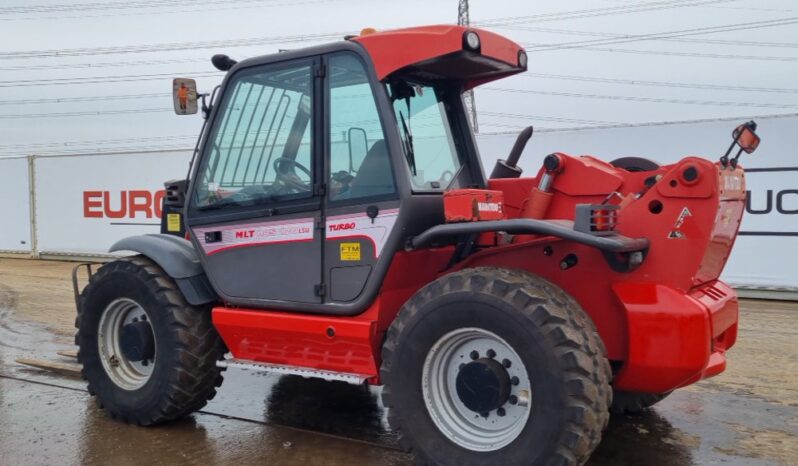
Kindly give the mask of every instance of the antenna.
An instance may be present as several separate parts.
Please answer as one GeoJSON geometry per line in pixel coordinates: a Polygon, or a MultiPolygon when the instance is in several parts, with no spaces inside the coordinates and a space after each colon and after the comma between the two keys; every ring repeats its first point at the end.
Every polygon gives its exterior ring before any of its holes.
{"type": "MultiPolygon", "coordinates": [[[[475,96],[473,90],[469,90],[463,95],[467,115],[472,125],[474,133],[478,133],[478,127],[475,100],[475,96]]],[[[470,25],[469,4],[469,0],[459,0],[458,7],[458,25],[467,27],[470,25]]]]}

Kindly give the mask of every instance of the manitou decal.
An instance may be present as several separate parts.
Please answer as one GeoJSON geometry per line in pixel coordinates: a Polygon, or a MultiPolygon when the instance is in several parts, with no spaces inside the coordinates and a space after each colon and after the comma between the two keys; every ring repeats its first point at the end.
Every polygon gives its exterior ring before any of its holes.
{"type": "Polygon", "coordinates": [[[478,202],[477,206],[480,212],[502,212],[502,206],[500,203],[492,202],[478,202]]]}
{"type": "Polygon", "coordinates": [[[83,218],[133,219],[142,218],[150,219],[155,218],[161,219],[162,214],[162,201],[165,194],[164,190],[153,192],[146,190],[125,190],[117,192],[107,191],[83,191],[83,218]]]}

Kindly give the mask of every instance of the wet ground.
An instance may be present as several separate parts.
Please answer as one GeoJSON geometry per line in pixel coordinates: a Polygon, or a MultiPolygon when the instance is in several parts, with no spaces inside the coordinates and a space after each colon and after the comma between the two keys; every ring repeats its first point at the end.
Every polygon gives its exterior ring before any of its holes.
{"type": "MultiPolygon", "coordinates": [[[[337,465],[410,465],[413,460],[396,449],[394,437],[386,430],[377,390],[292,377],[275,377],[230,369],[219,395],[205,409],[186,420],[154,428],[137,428],[111,421],[95,405],[79,380],[21,366],[14,362],[19,356],[68,362],[69,358],[56,356],[57,351],[72,350],[74,307],[69,274],[72,264],[0,258],[0,465],[38,465],[103,464],[126,465],[212,464],[337,465]]],[[[729,368],[723,375],[677,392],[643,416],[614,419],[589,464],[594,466],[683,465],[798,465],[798,303],[744,301],[738,345],[730,352],[729,368]]]]}

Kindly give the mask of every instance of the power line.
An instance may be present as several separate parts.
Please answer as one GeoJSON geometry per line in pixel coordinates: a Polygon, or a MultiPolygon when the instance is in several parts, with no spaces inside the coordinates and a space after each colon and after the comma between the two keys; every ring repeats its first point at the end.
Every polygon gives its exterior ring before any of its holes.
{"type": "Polygon", "coordinates": [[[120,100],[136,100],[148,98],[153,98],[170,97],[171,93],[151,93],[147,94],[129,94],[98,96],[66,97],[33,99],[22,99],[0,100],[0,106],[5,105],[19,105],[42,104],[54,104],[80,102],[102,102],[120,100]]]}
{"type": "Polygon", "coordinates": [[[756,61],[770,61],[793,62],[798,61],[798,57],[769,56],[757,55],[725,54],[693,52],[662,51],[658,50],[644,50],[607,47],[586,46],[570,48],[566,50],[583,51],[595,51],[616,53],[637,54],[651,55],[674,56],[697,58],[730,59],[739,61],[743,60],[756,61]]]}
{"type": "MultiPolygon", "coordinates": [[[[733,40],[714,39],[689,37],[659,37],[651,40],[656,40],[685,43],[694,43],[720,45],[761,47],[776,48],[798,48],[798,43],[772,42],[733,40]]],[[[560,34],[582,36],[612,38],[616,39],[630,37],[626,34],[608,33],[556,28],[538,27],[526,27],[514,25],[498,26],[499,29],[503,29],[560,34]]]]}
{"type": "Polygon", "coordinates": [[[131,109],[107,110],[72,112],[35,113],[19,114],[0,114],[0,119],[12,119],[35,118],[49,118],[72,117],[93,116],[149,113],[172,112],[172,108],[159,108],[131,109]]]}
{"type": "Polygon", "coordinates": [[[342,38],[349,32],[332,32],[328,33],[281,36],[268,36],[264,37],[224,40],[160,43],[136,45],[104,47],[63,49],[28,50],[4,52],[0,52],[0,59],[30,59],[81,56],[158,52],[240,46],[260,45],[278,43],[304,42],[342,38]]]}
{"type": "Polygon", "coordinates": [[[499,18],[484,20],[474,24],[481,26],[493,26],[513,24],[524,24],[572,19],[578,19],[592,17],[653,11],[676,8],[691,7],[723,3],[728,3],[737,0],[715,0],[703,1],[681,0],[667,1],[648,2],[644,4],[640,4],[578,10],[563,12],[547,13],[534,15],[499,18]]]}
{"type": "Polygon", "coordinates": [[[131,138],[109,139],[100,139],[56,142],[50,143],[7,144],[5,145],[0,145],[0,149],[38,148],[80,146],[101,144],[139,142],[148,142],[166,140],[174,140],[197,139],[197,135],[184,135],[182,136],[166,136],[144,137],[131,138]]]}
{"type": "Polygon", "coordinates": [[[211,61],[206,57],[197,57],[195,58],[177,58],[157,60],[120,61],[110,62],[80,63],[65,63],[59,64],[37,65],[10,66],[1,68],[4,71],[23,71],[73,69],[92,69],[109,67],[136,66],[173,65],[179,63],[206,63],[211,61]]]}
{"type": "MultiPolygon", "coordinates": [[[[338,32],[336,33],[310,34],[291,36],[278,36],[244,39],[152,44],[126,46],[66,49],[13,51],[0,53],[0,59],[43,58],[113,54],[157,52],[209,48],[229,46],[258,45],[270,43],[303,42],[317,40],[323,40],[343,37],[350,32],[338,32]]],[[[578,15],[589,14],[593,16],[599,16],[657,9],[685,7],[734,1],[736,0],[711,0],[700,2],[696,2],[692,0],[671,0],[648,3],[642,6],[628,6],[582,10],[509,18],[500,18],[479,22],[478,25],[500,25],[537,22],[539,20],[570,19],[578,15]]]]}
{"type": "MultiPolygon", "coordinates": [[[[59,150],[31,151],[40,156],[60,155],[101,154],[128,152],[155,151],[167,151],[184,150],[188,151],[193,148],[186,145],[165,145],[159,144],[157,145],[138,145],[130,146],[102,147],[91,149],[67,150],[59,150]]],[[[6,152],[4,156],[10,156],[21,155],[20,152],[6,152]]]]}
{"type": "MultiPolygon", "coordinates": [[[[144,15],[152,15],[156,9],[159,15],[178,13],[182,16],[188,13],[199,13],[217,10],[235,10],[257,8],[267,8],[308,4],[328,3],[339,0],[286,0],[282,1],[272,0],[229,0],[225,2],[211,1],[198,4],[193,2],[191,6],[204,6],[200,8],[191,8],[181,7],[181,2],[156,2],[164,4],[125,9],[116,7],[112,11],[103,13],[72,15],[65,16],[59,13],[69,13],[74,10],[35,11],[11,13],[6,14],[0,13],[0,22],[12,22],[17,21],[79,19],[144,15]],[[55,16],[26,16],[34,13],[55,13],[55,16]],[[164,10],[161,8],[177,8],[164,10]],[[236,3],[245,3],[237,6],[236,3]]],[[[117,5],[125,5],[128,3],[120,3],[117,5]]]]}
{"type": "Polygon", "coordinates": [[[11,87],[23,87],[47,85],[47,86],[62,85],[87,84],[110,83],[133,81],[142,81],[164,79],[170,79],[177,75],[190,75],[196,77],[219,77],[224,74],[223,72],[193,71],[192,72],[176,73],[145,74],[139,75],[121,75],[90,77],[62,78],[58,78],[34,80],[22,80],[0,81],[0,88],[11,87]]]}
{"type": "Polygon", "coordinates": [[[794,24],[798,23],[798,16],[778,19],[750,22],[727,25],[696,28],[682,30],[662,32],[646,34],[628,35],[618,38],[610,38],[539,45],[527,49],[528,52],[532,52],[586,47],[594,45],[608,45],[633,42],[653,40],[663,38],[672,38],[715,33],[775,27],[794,24]]]}
{"type": "MultiPolygon", "coordinates": [[[[541,128],[535,132],[557,132],[600,129],[628,128],[662,126],[682,124],[694,124],[718,122],[743,121],[753,119],[780,118],[793,118],[798,117],[798,113],[783,113],[779,114],[773,114],[755,115],[749,114],[741,116],[685,120],[678,120],[647,122],[627,123],[622,123],[614,125],[603,125],[563,128],[541,128]]],[[[507,134],[510,132],[498,132],[494,133],[482,133],[495,135],[502,134],[507,134]]],[[[512,127],[515,129],[520,129],[526,127],[523,125],[512,127]]],[[[510,125],[502,125],[505,127],[510,127],[510,125]]],[[[485,123],[489,126],[493,125],[485,123]]]]}
{"type": "Polygon", "coordinates": [[[525,114],[520,114],[500,112],[482,111],[481,110],[480,115],[514,119],[524,119],[528,120],[532,119],[537,120],[555,122],[577,123],[588,124],[619,124],[620,122],[601,120],[593,120],[579,119],[560,117],[545,116],[525,114]]]}
{"type": "MultiPolygon", "coordinates": [[[[0,7],[0,15],[19,14],[50,12],[62,12],[108,10],[118,10],[148,8],[154,8],[183,5],[187,2],[183,0],[151,0],[147,1],[102,2],[75,3],[53,4],[38,4],[19,6],[0,7]]],[[[226,0],[230,3],[270,3],[276,0],[226,0]]],[[[218,3],[214,0],[195,0],[190,4],[199,6],[200,5],[218,3]]]]}
{"type": "Polygon", "coordinates": [[[544,91],[524,89],[501,88],[495,87],[484,87],[483,89],[489,91],[553,96],[610,100],[642,102],[680,104],[715,106],[733,106],[763,108],[782,108],[787,109],[798,108],[798,105],[792,104],[779,104],[748,102],[737,102],[721,101],[659,98],[647,97],[591,94],[564,92],[544,91]]]}
{"type": "Polygon", "coordinates": [[[632,79],[621,79],[598,77],[568,75],[537,73],[531,73],[527,72],[518,76],[525,78],[535,78],[603,83],[612,84],[636,85],[660,87],[681,88],[716,90],[723,90],[747,92],[783,93],[790,94],[798,93],[798,88],[777,88],[724,85],[693,83],[651,81],[632,79]]]}

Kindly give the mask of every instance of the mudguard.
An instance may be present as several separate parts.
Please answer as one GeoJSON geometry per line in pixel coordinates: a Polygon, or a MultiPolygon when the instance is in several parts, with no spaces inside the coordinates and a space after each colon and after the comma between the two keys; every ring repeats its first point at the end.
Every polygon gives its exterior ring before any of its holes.
{"type": "Polygon", "coordinates": [[[158,234],[146,234],[123,239],[115,243],[110,247],[109,252],[130,251],[144,255],[162,268],[167,275],[174,279],[180,290],[189,304],[198,305],[210,303],[218,300],[216,293],[212,288],[203,270],[197,253],[189,241],[172,235],[158,234]]]}

